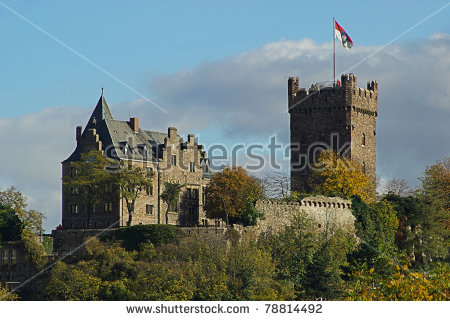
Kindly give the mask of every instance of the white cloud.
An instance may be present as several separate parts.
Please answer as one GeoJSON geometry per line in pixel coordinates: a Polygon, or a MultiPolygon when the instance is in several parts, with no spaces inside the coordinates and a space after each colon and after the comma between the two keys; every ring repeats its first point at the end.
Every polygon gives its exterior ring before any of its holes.
{"type": "Polygon", "coordinates": [[[49,231],[61,222],[61,162],[70,155],[75,146],[75,126],[85,122],[88,110],[84,109],[65,107],[54,107],[45,109],[37,113],[28,114],[15,118],[0,118],[0,145],[2,149],[0,160],[0,166],[2,170],[0,176],[0,188],[5,189],[12,185],[17,187],[28,199],[29,207],[42,211],[48,216],[43,228],[49,231]]]}

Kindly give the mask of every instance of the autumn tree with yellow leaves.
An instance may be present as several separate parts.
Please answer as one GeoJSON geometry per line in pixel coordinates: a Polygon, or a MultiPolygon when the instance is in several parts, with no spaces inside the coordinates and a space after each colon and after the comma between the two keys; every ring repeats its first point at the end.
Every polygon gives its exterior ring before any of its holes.
{"type": "Polygon", "coordinates": [[[329,150],[322,153],[318,159],[318,162],[314,165],[315,170],[308,181],[308,184],[313,192],[328,196],[338,196],[346,198],[357,196],[365,202],[370,202],[374,200],[375,192],[375,188],[374,179],[368,175],[364,173],[360,166],[354,161],[342,157],[331,150],[329,150]]]}

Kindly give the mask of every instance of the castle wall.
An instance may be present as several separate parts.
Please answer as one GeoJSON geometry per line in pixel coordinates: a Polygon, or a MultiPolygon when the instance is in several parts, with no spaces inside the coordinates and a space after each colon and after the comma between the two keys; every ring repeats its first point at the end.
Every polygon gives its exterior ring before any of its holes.
{"type": "Polygon", "coordinates": [[[318,229],[322,229],[334,227],[340,227],[353,232],[355,219],[351,211],[351,201],[336,197],[313,196],[304,198],[299,202],[291,202],[287,203],[282,201],[274,200],[261,200],[256,202],[256,209],[265,214],[265,219],[258,222],[258,229],[262,232],[276,232],[282,230],[284,226],[288,226],[293,216],[298,215],[305,212],[308,218],[315,220],[318,229]]]}

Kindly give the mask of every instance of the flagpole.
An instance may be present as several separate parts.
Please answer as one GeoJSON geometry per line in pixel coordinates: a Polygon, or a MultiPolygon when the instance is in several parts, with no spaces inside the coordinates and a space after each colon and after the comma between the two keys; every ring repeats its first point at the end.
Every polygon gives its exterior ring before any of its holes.
{"type": "Polygon", "coordinates": [[[333,35],[332,39],[333,43],[333,89],[335,86],[335,38],[335,19],[333,16],[333,25],[332,27],[333,31],[333,35]]]}

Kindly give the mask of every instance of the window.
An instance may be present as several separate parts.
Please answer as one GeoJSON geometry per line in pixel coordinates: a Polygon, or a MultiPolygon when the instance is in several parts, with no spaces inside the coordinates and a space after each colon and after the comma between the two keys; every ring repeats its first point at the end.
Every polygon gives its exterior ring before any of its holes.
{"type": "Polygon", "coordinates": [[[111,183],[109,183],[105,185],[105,192],[109,193],[113,191],[113,184],[111,183]]]}
{"type": "Polygon", "coordinates": [[[150,215],[154,214],[154,205],[146,204],[146,214],[150,214],[150,215]]]}
{"type": "Polygon", "coordinates": [[[363,162],[362,167],[363,173],[366,174],[366,166],[365,162],[363,162]]]}
{"type": "Polygon", "coordinates": [[[88,211],[91,213],[96,213],[97,209],[96,204],[88,204],[88,211]]]}
{"type": "Polygon", "coordinates": [[[71,187],[71,194],[74,195],[78,195],[79,193],[79,189],[76,187],[71,187]]]}
{"type": "Polygon", "coordinates": [[[8,251],[5,250],[1,251],[1,266],[4,267],[8,267],[8,257],[7,252],[8,251]]]}
{"type": "Polygon", "coordinates": [[[202,204],[205,204],[206,194],[206,189],[203,185],[202,190],[202,204]]]}
{"type": "Polygon", "coordinates": [[[362,146],[365,146],[366,144],[366,137],[364,133],[362,135],[362,146]]]}
{"type": "Polygon", "coordinates": [[[187,188],[187,190],[186,195],[188,199],[191,199],[191,188],[187,188]]]}
{"type": "Polygon", "coordinates": [[[77,174],[77,169],[73,167],[70,168],[70,173],[71,177],[73,177],[77,176],[78,172],[77,174]]]}
{"type": "Polygon", "coordinates": [[[78,214],[79,210],[78,205],[76,204],[72,204],[71,207],[71,213],[74,214],[78,214]]]}
{"type": "Polygon", "coordinates": [[[176,155],[171,155],[171,165],[176,166],[176,155]]]}
{"type": "Polygon", "coordinates": [[[113,212],[112,211],[112,202],[105,202],[104,205],[104,209],[105,213],[113,212]]]}
{"type": "Polygon", "coordinates": [[[198,189],[193,189],[193,198],[194,200],[198,200],[199,196],[199,192],[198,189]]]}
{"type": "Polygon", "coordinates": [[[207,219],[202,219],[202,225],[204,226],[208,226],[208,223],[207,219]]]}
{"type": "Polygon", "coordinates": [[[195,172],[195,163],[194,162],[190,162],[190,172],[195,172]]]}
{"type": "Polygon", "coordinates": [[[208,173],[209,169],[208,165],[204,165],[203,167],[203,171],[204,173],[208,173]]]}
{"type": "Polygon", "coordinates": [[[146,172],[148,176],[152,176],[153,174],[153,168],[151,167],[146,167],[146,172]]]}
{"type": "Polygon", "coordinates": [[[146,195],[153,195],[153,186],[149,186],[151,187],[147,187],[146,190],[146,195]]]}
{"type": "Polygon", "coordinates": [[[175,203],[170,203],[168,209],[169,212],[177,212],[178,210],[178,202],[173,202],[175,203]]]}

